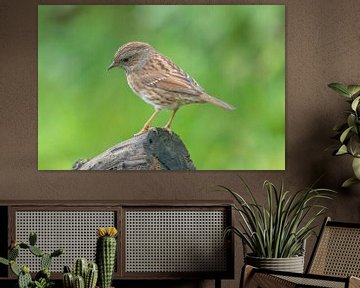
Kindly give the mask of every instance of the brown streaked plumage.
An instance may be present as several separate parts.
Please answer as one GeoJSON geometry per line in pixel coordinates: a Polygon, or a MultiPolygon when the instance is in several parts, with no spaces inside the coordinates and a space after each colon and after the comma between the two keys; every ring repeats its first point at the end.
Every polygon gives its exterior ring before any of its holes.
{"type": "Polygon", "coordinates": [[[156,51],[153,47],[146,43],[140,42],[129,42],[119,48],[115,54],[112,64],[107,68],[109,70],[115,67],[120,67],[125,70],[128,83],[133,91],[146,102],[154,106],[155,111],[146,123],[140,132],[134,135],[142,134],[148,130],[152,121],[162,109],[174,110],[165,128],[170,131],[170,127],[176,112],[180,106],[193,103],[210,103],[228,110],[234,110],[235,108],[221,100],[207,94],[201,86],[192,78],[168,58],[156,51]]]}

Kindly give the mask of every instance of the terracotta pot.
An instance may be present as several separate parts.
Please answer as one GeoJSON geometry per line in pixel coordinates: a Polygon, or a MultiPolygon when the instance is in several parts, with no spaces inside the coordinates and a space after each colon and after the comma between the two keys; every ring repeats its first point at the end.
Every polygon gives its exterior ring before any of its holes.
{"type": "Polygon", "coordinates": [[[304,272],[304,256],[298,256],[286,258],[269,258],[257,257],[249,255],[246,255],[245,259],[245,263],[252,266],[260,268],[273,270],[278,271],[282,271],[302,273],[304,272]]]}

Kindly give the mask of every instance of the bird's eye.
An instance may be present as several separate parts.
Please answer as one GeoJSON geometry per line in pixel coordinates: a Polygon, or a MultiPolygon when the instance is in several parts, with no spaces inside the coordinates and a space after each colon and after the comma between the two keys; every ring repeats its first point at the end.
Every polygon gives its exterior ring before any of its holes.
{"type": "Polygon", "coordinates": [[[122,61],[126,63],[127,62],[129,61],[129,57],[125,58],[123,58],[122,61]]]}

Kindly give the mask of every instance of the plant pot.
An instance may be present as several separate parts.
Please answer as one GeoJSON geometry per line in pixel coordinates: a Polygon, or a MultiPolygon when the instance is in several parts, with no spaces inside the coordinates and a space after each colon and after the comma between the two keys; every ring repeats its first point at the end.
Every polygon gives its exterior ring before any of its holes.
{"type": "Polygon", "coordinates": [[[249,255],[246,255],[245,259],[245,263],[252,266],[259,268],[272,270],[277,271],[295,272],[299,273],[303,273],[304,271],[304,256],[298,256],[286,258],[269,258],[257,257],[249,255]]]}

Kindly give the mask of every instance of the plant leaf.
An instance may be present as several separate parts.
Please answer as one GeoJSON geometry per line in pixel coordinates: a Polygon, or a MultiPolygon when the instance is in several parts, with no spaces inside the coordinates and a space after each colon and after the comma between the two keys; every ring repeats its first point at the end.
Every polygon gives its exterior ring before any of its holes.
{"type": "Polygon", "coordinates": [[[352,110],[355,111],[356,111],[358,105],[360,100],[360,96],[357,97],[352,101],[351,106],[352,110]]]}
{"type": "Polygon", "coordinates": [[[19,275],[21,271],[19,267],[17,266],[15,261],[10,261],[10,267],[13,273],[18,276],[19,275]]]}
{"type": "Polygon", "coordinates": [[[345,143],[344,142],[349,133],[353,127],[354,126],[351,126],[349,127],[343,131],[343,132],[340,137],[340,139],[341,143],[345,143]]]}
{"type": "Polygon", "coordinates": [[[349,142],[347,146],[350,153],[355,157],[359,157],[360,155],[360,139],[358,135],[355,134],[351,136],[349,142]]]}
{"type": "Polygon", "coordinates": [[[327,86],[332,89],[338,93],[346,97],[351,97],[351,95],[348,90],[347,88],[348,87],[344,85],[339,83],[332,83],[327,86]]]}
{"type": "Polygon", "coordinates": [[[343,155],[348,153],[348,151],[346,145],[342,145],[338,150],[336,153],[336,155],[343,155]]]}
{"type": "Polygon", "coordinates": [[[1,257],[0,258],[0,263],[5,265],[9,265],[9,260],[5,258],[1,257]]]}
{"type": "Polygon", "coordinates": [[[343,182],[342,187],[347,188],[355,184],[359,184],[360,182],[360,180],[355,177],[351,177],[353,178],[350,178],[343,182]]]}
{"type": "Polygon", "coordinates": [[[348,85],[347,88],[347,90],[351,96],[352,96],[360,92],[360,85],[348,85]]]}
{"type": "Polygon", "coordinates": [[[355,157],[353,160],[352,165],[353,170],[356,177],[356,178],[360,180],[360,158],[355,157]]]}
{"type": "Polygon", "coordinates": [[[355,124],[356,116],[352,113],[350,113],[347,119],[347,123],[349,127],[351,126],[355,126],[355,124]]]}

